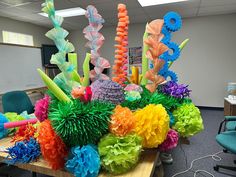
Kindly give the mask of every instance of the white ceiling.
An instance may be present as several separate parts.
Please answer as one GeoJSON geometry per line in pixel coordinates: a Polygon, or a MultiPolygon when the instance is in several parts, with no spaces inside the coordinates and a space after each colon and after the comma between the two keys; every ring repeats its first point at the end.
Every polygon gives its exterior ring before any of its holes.
{"type": "MultiPolygon", "coordinates": [[[[137,0],[54,0],[56,9],[60,10],[61,9],[70,8],[80,6],[78,7],[86,8],[90,4],[95,5],[99,12],[105,20],[105,26],[109,26],[116,25],[117,21],[117,12],[116,8],[118,3],[123,3],[127,5],[128,11],[130,18],[131,23],[145,23],[154,19],[158,18],[162,18],[166,12],[171,11],[175,11],[181,14],[183,18],[202,16],[211,15],[223,14],[236,13],[236,0],[191,0],[183,2],[177,3],[154,6],[145,7],[141,7],[137,0]]],[[[45,1],[41,0],[0,0],[0,16],[8,17],[14,19],[48,27],[52,27],[50,21],[45,17],[38,15],[41,10],[41,4],[45,1]]],[[[77,17],[71,17],[65,18],[63,25],[66,29],[70,30],[74,30],[84,28],[88,24],[87,19],[83,16],[79,16],[77,17]]]]}

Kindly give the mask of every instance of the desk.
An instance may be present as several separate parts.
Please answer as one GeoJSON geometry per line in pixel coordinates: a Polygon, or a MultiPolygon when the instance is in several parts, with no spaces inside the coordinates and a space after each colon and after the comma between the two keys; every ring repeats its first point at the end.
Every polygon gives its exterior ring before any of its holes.
{"type": "Polygon", "coordinates": [[[227,98],[225,98],[224,101],[224,116],[236,116],[236,100],[231,100],[227,98]]]}
{"type": "MultiPolygon", "coordinates": [[[[146,177],[153,176],[155,169],[156,163],[159,157],[159,152],[155,149],[151,149],[153,150],[147,150],[143,151],[138,164],[134,169],[129,172],[125,174],[116,176],[117,177],[146,177]]],[[[15,166],[19,167],[19,168],[35,172],[51,176],[60,177],[72,177],[73,175],[63,170],[59,170],[55,171],[50,169],[48,166],[46,161],[44,161],[42,157],[40,157],[37,162],[34,162],[26,164],[19,164],[15,166]]],[[[0,146],[9,147],[13,145],[14,144],[9,142],[12,140],[8,137],[1,140],[0,141],[0,146]]],[[[111,177],[113,176],[104,172],[99,173],[99,177],[111,177]]],[[[0,161],[3,161],[7,154],[5,153],[1,153],[0,151],[0,161]]]]}

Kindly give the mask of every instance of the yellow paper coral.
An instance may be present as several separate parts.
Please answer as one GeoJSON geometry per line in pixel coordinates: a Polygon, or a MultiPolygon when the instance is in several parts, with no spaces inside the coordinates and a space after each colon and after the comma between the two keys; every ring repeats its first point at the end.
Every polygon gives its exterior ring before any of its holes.
{"type": "Polygon", "coordinates": [[[109,128],[111,133],[112,133],[118,136],[123,136],[129,133],[134,129],[135,123],[135,119],[132,112],[129,108],[120,106],[121,105],[117,105],[112,116],[111,115],[111,120],[109,128]]]}
{"type": "Polygon", "coordinates": [[[144,108],[140,110],[137,110],[134,114],[136,121],[135,129],[136,133],[142,137],[143,138],[143,142],[142,143],[144,148],[155,148],[163,142],[166,138],[169,128],[169,117],[164,107],[160,104],[156,105],[152,104],[149,104],[144,108]]]}

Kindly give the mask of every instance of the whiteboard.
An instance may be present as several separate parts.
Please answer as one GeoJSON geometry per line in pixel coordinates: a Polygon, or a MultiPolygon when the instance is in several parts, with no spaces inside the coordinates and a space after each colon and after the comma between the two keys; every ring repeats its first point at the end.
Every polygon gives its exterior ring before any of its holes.
{"type": "Polygon", "coordinates": [[[37,71],[37,67],[38,68],[42,69],[41,50],[41,48],[37,48],[21,46],[16,46],[10,45],[0,44],[0,94],[11,91],[18,90],[25,90],[29,89],[42,87],[45,86],[40,77],[37,71]]]}

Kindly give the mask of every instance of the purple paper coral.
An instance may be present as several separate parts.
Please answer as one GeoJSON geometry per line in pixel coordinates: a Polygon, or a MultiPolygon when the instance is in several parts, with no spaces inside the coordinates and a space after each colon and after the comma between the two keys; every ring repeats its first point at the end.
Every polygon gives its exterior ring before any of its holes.
{"type": "Polygon", "coordinates": [[[88,19],[89,20],[89,24],[88,26],[84,28],[83,32],[85,36],[86,39],[88,39],[88,42],[86,43],[86,47],[89,47],[91,50],[91,63],[95,66],[93,70],[90,71],[90,77],[92,81],[94,81],[98,79],[108,80],[110,78],[109,77],[102,73],[105,68],[110,68],[110,64],[108,60],[100,56],[100,49],[104,42],[104,37],[99,31],[103,26],[104,20],[101,15],[100,15],[95,7],[91,5],[90,4],[87,8],[86,14],[85,15],[88,19]]]}
{"type": "Polygon", "coordinates": [[[170,81],[168,82],[164,85],[161,87],[161,92],[165,93],[165,94],[178,98],[182,98],[180,99],[187,97],[191,96],[190,95],[191,90],[188,89],[188,85],[180,84],[177,83],[173,81],[170,81]]]}
{"type": "Polygon", "coordinates": [[[92,100],[95,100],[106,101],[110,102],[114,104],[121,104],[125,99],[125,95],[122,86],[117,83],[110,80],[98,80],[93,83],[92,83],[91,87],[93,95],[92,96],[92,100]]]}
{"type": "Polygon", "coordinates": [[[41,122],[48,118],[48,109],[50,101],[50,98],[47,94],[45,97],[37,101],[35,105],[35,111],[34,113],[38,120],[41,122]]]}

